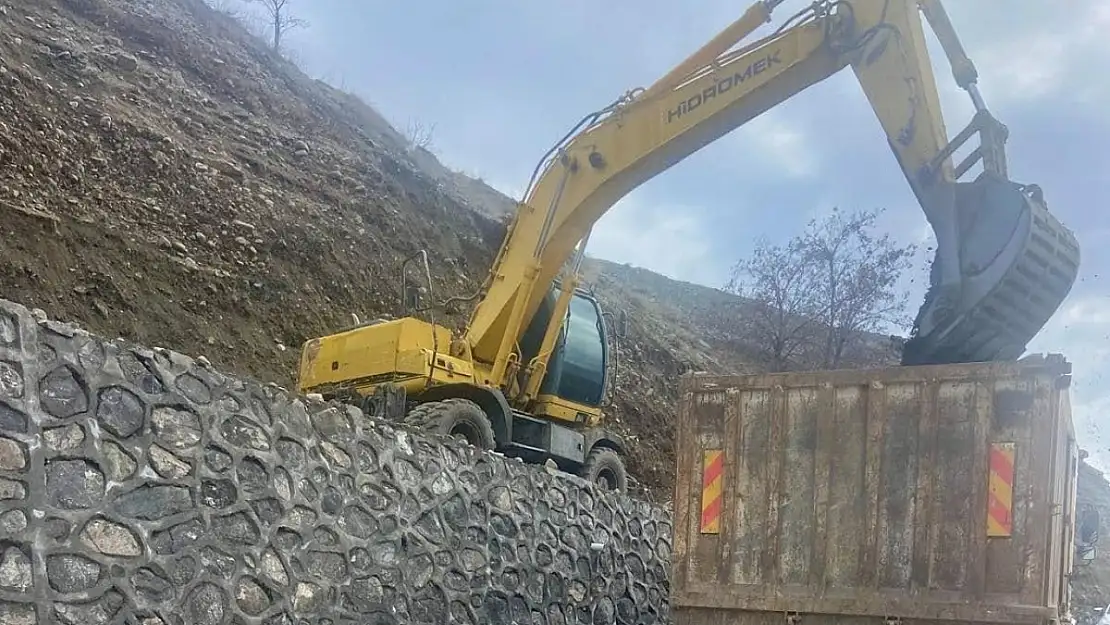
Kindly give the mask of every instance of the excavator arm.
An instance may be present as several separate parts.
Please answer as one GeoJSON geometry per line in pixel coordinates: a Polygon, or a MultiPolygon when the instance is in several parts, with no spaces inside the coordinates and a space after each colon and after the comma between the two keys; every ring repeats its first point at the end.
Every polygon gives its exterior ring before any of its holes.
{"type": "Polygon", "coordinates": [[[1005,128],[990,116],[975,85],[977,76],[938,0],[844,0],[816,2],[768,36],[731,50],[763,23],[782,0],[759,1],[737,21],[648,89],[630,93],[605,109],[589,115],[549,152],[533,177],[501,247],[464,336],[453,344],[452,353],[486,364],[484,384],[503,386],[522,371],[541,374],[575,282],[576,263],[562,280],[563,291],[539,355],[529,363],[519,363],[518,340],[553,283],[575,254],[579,260],[592,226],[623,196],[694,152],[796,94],[850,66],[888,138],[891,149],[935,233],[938,242],[929,291],[903,359],[908,364],[1017,358],[1066,296],[1076,276],[1079,253],[1074,237],[1047,211],[1038,188],[1011,183],[1006,176],[1004,150],[1005,128]],[[971,125],[948,141],[919,11],[924,13],[951,61],[958,84],[969,92],[978,112],[971,125]],[[981,143],[961,165],[953,165],[953,153],[977,134],[981,143]],[[958,182],[977,161],[983,164],[982,173],[973,182],[958,182]]]}

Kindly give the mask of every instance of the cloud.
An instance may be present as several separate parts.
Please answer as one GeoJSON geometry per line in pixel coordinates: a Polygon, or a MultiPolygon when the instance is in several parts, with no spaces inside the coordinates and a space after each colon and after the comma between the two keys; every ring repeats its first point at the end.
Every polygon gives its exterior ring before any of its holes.
{"type": "Polygon", "coordinates": [[[715,258],[708,243],[709,237],[697,210],[692,207],[673,204],[655,204],[648,201],[641,192],[633,192],[616,205],[597,223],[590,237],[587,254],[607,260],[646,268],[674,279],[718,286],[723,283],[726,267],[721,267],[719,259],[715,258]]]}
{"type": "Polygon", "coordinates": [[[728,142],[740,153],[748,157],[755,155],[762,161],[762,165],[793,178],[800,178],[812,176],[818,172],[819,160],[818,148],[808,136],[800,120],[791,120],[779,111],[773,109],[750,121],[735,132],[728,142]]]}
{"type": "Polygon", "coordinates": [[[979,68],[981,82],[991,94],[987,101],[1005,105],[1038,101],[1068,92],[1076,99],[1092,105],[1094,96],[1110,94],[1105,81],[1091,81],[1110,60],[1110,45],[1104,33],[1110,24],[1110,9],[1104,0],[1073,0],[1064,11],[1038,2],[1014,2],[1011,8],[1002,11],[993,3],[957,3],[950,9],[953,21],[965,42],[970,41],[968,53],[979,68]],[[1006,32],[1006,36],[991,36],[987,24],[994,30],[1006,32]]]}
{"type": "MultiPolygon", "coordinates": [[[[1110,296],[1098,295],[1083,298],[1066,305],[1060,317],[1061,322],[1069,325],[1096,326],[1110,332],[1110,296]]],[[[1110,345],[1106,348],[1110,350],[1110,345]]]]}

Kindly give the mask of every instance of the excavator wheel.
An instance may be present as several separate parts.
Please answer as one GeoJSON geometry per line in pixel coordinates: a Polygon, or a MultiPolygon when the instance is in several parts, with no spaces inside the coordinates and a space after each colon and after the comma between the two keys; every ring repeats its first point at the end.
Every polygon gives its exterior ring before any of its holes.
{"type": "Polygon", "coordinates": [[[458,398],[450,398],[445,400],[422,403],[413,408],[404,418],[405,423],[429,432],[450,436],[463,440],[480,449],[491,450],[495,449],[495,437],[489,418],[479,405],[469,400],[458,398]]]}
{"type": "Polygon", "coordinates": [[[962,284],[959,288],[939,289],[940,268],[935,259],[930,278],[931,287],[903,351],[902,365],[914,365],[1015,360],[1023,354],[1029,341],[1041,330],[1069,293],[1078,273],[1079,249],[1075,236],[1048,212],[1038,187],[1021,185],[987,172],[974,181],[956,185],[962,284]]]}
{"type": "Polygon", "coordinates": [[[627,472],[622,460],[617,452],[611,449],[602,447],[594,447],[590,452],[579,474],[584,479],[593,483],[603,490],[626,492],[628,483],[627,472]]]}

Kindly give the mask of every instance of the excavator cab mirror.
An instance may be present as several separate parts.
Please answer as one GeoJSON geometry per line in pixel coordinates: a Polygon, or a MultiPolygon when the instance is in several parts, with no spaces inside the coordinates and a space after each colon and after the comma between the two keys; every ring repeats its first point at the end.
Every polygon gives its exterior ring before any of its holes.
{"type": "Polygon", "coordinates": [[[1087,564],[1094,560],[1097,555],[1097,544],[1099,540],[1099,532],[1101,524],[1099,510],[1088,503],[1078,510],[1074,539],[1076,560],[1080,564],[1087,564]]]}
{"type": "Polygon", "coordinates": [[[412,311],[419,309],[421,305],[421,293],[423,289],[418,284],[406,284],[403,296],[404,315],[412,311]]]}
{"type": "Polygon", "coordinates": [[[628,327],[629,323],[628,318],[627,311],[622,309],[618,313],[616,322],[616,334],[618,338],[625,338],[628,333],[628,327]]]}
{"type": "Polygon", "coordinates": [[[403,261],[401,268],[401,316],[406,316],[411,312],[420,310],[423,295],[428,294],[431,300],[432,286],[430,267],[426,250],[422,249],[403,261]],[[409,282],[406,270],[409,264],[418,260],[422,262],[423,276],[427,285],[423,287],[416,283],[409,282]]]}

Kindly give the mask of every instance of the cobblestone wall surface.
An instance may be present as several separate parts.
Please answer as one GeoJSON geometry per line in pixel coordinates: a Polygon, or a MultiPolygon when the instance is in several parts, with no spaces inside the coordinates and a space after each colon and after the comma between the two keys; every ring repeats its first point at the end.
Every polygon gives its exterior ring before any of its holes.
{"type": "Polygon", "coordinates": [[[476,623],[667,623],[671,520],[661,508],[598,491],[584,482],[441,439],[434,440],[367,420],[358,410],[300,398],[279,389],[227,376],[180,354],[101,340],[0,299],[0,625],[129,623],[142,625],[476,623]]]}

